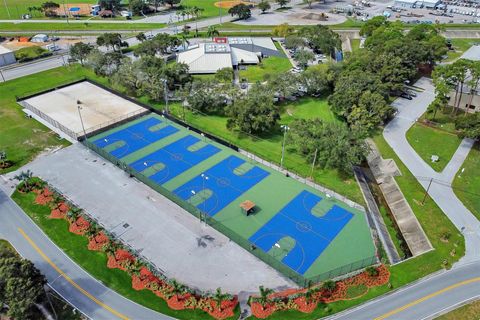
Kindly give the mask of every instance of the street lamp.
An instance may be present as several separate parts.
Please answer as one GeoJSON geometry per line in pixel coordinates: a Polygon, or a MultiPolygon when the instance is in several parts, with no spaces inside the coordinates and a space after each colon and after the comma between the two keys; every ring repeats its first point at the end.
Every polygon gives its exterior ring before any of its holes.
{"type": "Polygon", "coordinates": [[[81,113],[82,107],[81,108],[81,103],[78,99],[77,101],[77,107],[78,111],[81,124],[84,135],[84,139],[85,141],[87,137],[86,132],[84,125],[83,120],[81,113]]]}
{"type": "Polygon", "coordinates": [[[285,150],[285,146],[286,138],[288,130],[291,128],[286,125],[281,125],[281,127],[284,131],[284,134],[282,146],[282,151],[280,167],[283,168],[284,154],[285,150]]]}
{"type": "Polygon", "coordinates": [[[161,79],[161,83],[162,81],[164,85],[164,93],[165,107],[165,111],[168,115],[169,114],[168,97],[168,80],[166,79],[161,79]]]}
{"type": "MultiPolygon", "coordinates": [[[[209,178],[206,174],[202,173],[201,175],[202,181],[202,192],[205,192],[205,181],[209,180],[209,178]]],[[[202,194],[203,205],[204,208],[203,213],[205,216],[206,212],[206,206],[205,201],[206,203],[206,198],[203,197],[203,195],[202,194]]],[[[206,215],[204,221],[206,225],[206,215]]]]}

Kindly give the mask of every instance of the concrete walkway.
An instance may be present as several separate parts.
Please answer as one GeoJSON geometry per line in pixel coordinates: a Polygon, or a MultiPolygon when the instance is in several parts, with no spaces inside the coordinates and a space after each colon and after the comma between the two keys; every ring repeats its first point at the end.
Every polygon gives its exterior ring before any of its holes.
{"type": "Polygon", "coordinates": [[[428,193],[431,197],[465,237],[466,253],[459,263],[465,263],[480,258],[480,223],[456,196],[451,186],[452,180],[468,154],[474,142],[469,139],[464,139],[446,168],[441,173],[435,172],[415,151],[406,140],[406,132],[425,111],[434,98],[434,86],[430,79],[422,78],[414,85],[424,89],[415,99],[409,100],[399,98],[392,104],[398,111],[397,115],[386,127],[383,134],[387,142],[397,154],[402,161],[426,190],[432,181],[428,193]]]}
{"type": "Polygon", "coordinates": [[[150,320],[157,319],[166,320],[174,319],[139,305],[132,301],[127,299],[110,289],[94,278],[74,262],[54,244],[6,194],[0,189],[0,238],[8,240],[23,257],[32,261],[35,265],[46,277],[51,288],[77,309],[91,319],[99,320],[128,319],[150,320]]]}

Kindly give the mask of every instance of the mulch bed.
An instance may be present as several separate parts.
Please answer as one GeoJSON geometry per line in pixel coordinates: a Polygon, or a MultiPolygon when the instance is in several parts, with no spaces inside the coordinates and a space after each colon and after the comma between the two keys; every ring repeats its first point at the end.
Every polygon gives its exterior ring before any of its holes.
{"type": "Polygon", "coordinates": [[[366,271],[347,279],[341,280],[336,282],[336,288],[331,292],[325,290],[321,290],[315,293],[308,304],[306,298],[302,295],[308,289],[299,289],[301,290],[290,289],[270,295],[269,298],[276,300],[269,302],[263,309],[259,302],[252,301],[251,306],[252,314],[258,318],[266,318],[276,311],[285,310],[296,310],[307,313],[312,312],[320,302],[325,303],[330,303],[342,300],[353,300],[367,293],[368,289],[360,296],[349,298],[347,294],[348,287],[363,286],[370,288],[387,284],[391,274],[385,265],[377,266],[378,275],[374,276],[370,276],[366,271]],[[294,294],[293,300],[288,298],[294,294]]]}
{"type": "Polygon", "coordinates": [[[134,261],[135,259],[133,255],[129,252],[126,250],[122,249],[118,249],[115,253],[114,255],[110,255],[108,258],[107,267],[110,268],[117,268],[121,270],[126,271],[124,264],[128,261],[134,261]]]}
{"type": "Polygon", "coordinates": [[[134,275],[132,277],[132,288],[138,291],[139,290],[148,289],[148,285],[153,282],[157,282],[159,284],[161,283],[160,279],[158,279],[147,267],[143,267],[140,269],[140,273],[138,276],[134,275]]]}
{"type": "Polygon", "coordinates": [[[51,211],[50,218],[55,219],[65,219],[66,217],[66,215],[69,210],[69,209],[68,205],[63,202],[61,202],[57,204],[56,208],[55,208],[51,211]]]}
{"type": "Polygon", "coordinates": [[[90,226],[90,222],[81,216],[75,220],[77,221],[71,223],[69,227],[69,231],[76,234],[81,235],[83,235],[85,232],[90,226]]]}
{"type": "Polygon", "coordinates": [[[88,249],[92,251],[102,251],[105,244],[109,243],[109,239],[107,235],[102,231],[95,235],[96,236],[90,238],[89,241],[88,245],[88,249]]]}
{"type": "Polygon", "coordinates": [[[49,189],[45,187],[46,188],[33,190],[34,193],[38,195],[36,196],[35,200],[35,203],[39,205],[45,205],[50,204],[53,200],[53,194],[49,189]]]}

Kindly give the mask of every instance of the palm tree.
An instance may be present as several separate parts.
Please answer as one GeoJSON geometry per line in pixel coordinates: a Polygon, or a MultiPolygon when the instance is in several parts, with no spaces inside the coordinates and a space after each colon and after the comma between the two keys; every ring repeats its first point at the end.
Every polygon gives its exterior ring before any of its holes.
{"type": "Polygon", "coordinates": [[[222,292],[220,287],[218,288],[217,288],[215,293],[213,297],[214,301],[215,301],[217,306],[220,312],[222,309],[222,307],[221,306],[223,301],[225,301],[229,299],[230,295],[223,293],[222,292]]]}
{"type": "Polygon", "coordinates": [[[177,281],[175,280],[177,279],[172,279],[170,282],[172,289],[171,293],[177,297],[178,300],[178,296],[184,293],[185,293],[185,286],[177,281]]]}
{"type": "Polygon", "coordinates": [[[319,291],[319,287],[315,288],[312,287],[312,283],[310,280],[308,283],[307,289],[304,294],[305,299],[307,304],[310,304],[313,300],[314,295],[319,291]]]}
{"type": "Polygon", "coordinates": [[[334,291],[336,287],[336,283],[335,282],[331,280],[327,280],[322,284],[322,288],[330,293],[334,291]]]}
{"type": "Polygon", "coordinates": [[[138,259],[134,259],[136,260],[127,260],[126,264],[125,265],[126,271],[131,275],[139,276],[140,275],[140,271],[143,265],[142,264],[138,259]]]}
{"type": "Polygon", "coordinates": [[[220,34],[218,30],[217,30],[215,26],[212,25],[208,27],[207,32],[207,37],[211,37],[213,40],[213,37],[218,37],[220,34]]]}
{"type": "Polygon", "coordinates": [[[196,36],[198,36],[198,26],[197,21],[201,14],[204,10],[204,9],[197,6],[195,6],[191,8],[192,15],[194,16],[195,20],[195,28],[196,36]]]}
{"type": "Polygon", "coordinates": [[[266,305],[269,301],[268,295],[269,295],[274,292],[272,289],[268,288],[264,288],[264,286],[260,286],[259,289],[260,296],[257,298],[257,302],[262,306],[262,309],[263,311],[266,305]]]}
{"type": "Polygon", "coordinates": [[[21,171],[21,173],[15,176],[14,175],[14,179],[19,181],[19,182],[23,183],[24,191],[28,192],[31,191],[30,180],[34,174],[29,170],[25,171],[21,171]]]}
{"type": "Polygon", "coordinates": [[[82,209],[76,207],[71,207],[67,213],[67,219],[71,222],[75,222],[78,218],[82,210],[82,209]]]}
{"type": "Polygon", "coordinates": [[[98,234],[99,230],[98,226],[93,222],[91,220],[89,226],[87,229],[84,234],[89,238],[95,237],[98,234]]]}
{"type": "Polygon", "coordinates": [[[111,239],[110,240],[110,241],[104,244],[102,250],[109,256],[114,256],[115,258],[115,252],[116,252],[118,248],[118,244],[111,239]]]}

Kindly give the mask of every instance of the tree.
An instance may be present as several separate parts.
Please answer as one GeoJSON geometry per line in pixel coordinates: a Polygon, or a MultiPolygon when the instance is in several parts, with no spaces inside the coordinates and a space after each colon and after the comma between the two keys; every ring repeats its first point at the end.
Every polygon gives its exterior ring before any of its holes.
{"type": "Polygon", "coordinates": [[[280,116],[278,109],[273,103],[273,95],[260,84],[255,84],[251,89],[247,97],[244,97],[236,101],[229,109],[228,115],[230,116],[227,122],[227,128],[232,129],[237,128],[242,131],[249,133],[264,133],[269,131],[276,126],[280,116]]]}
{"type": "Polygon", "coordinates": [[[250,18],[251,16],[251,11],[250,7],[245,4],[241,3],[239,4],[234,6],[229,9],[228,12],[231,16],[239,16],[237,17],[241,20],[246,20],[250,18]]]}
{"type": "Polygon", "coordinates": [[[303,27],[300,31],[300,35],[306,38],[310,46],[313,50],[317,52],[319,51],[329,55],[332,57],[335,51],[341,49],[341,40],[339,35],[326,26],[322,25],[317,25],[313,26],[309,26],[303,27]]]}
{"type": "Polygon", "coordinates": [[[465,137],[473,139],[480,139],[480,113],[475,113],[473,114],[466,114],[457,118],[455,121],[455,127],[460,133],[461,137],[465,137]]]}
{"type": "Polygon", "coordinates": [[[141,88],[143,83],[144,77],[142,70],[141,71],[142,61],[140,60],[133,61],[130,59],[126,59],[119,67],[116,73],[113,75],[112,80],[115,83],[125,88],[128,94],[132,95],[136,95],[141,88]]]}
{"type": "Polygon", "coordinates": [[[219,311],[223,310],[222,309],[222,302],[227,300],[230,299],[230,295],[228,294],[222,293],[222,292],[221,288],[217,288],[215,293],[213,296],[213,300],[215,301],[219,311]]]}
{"type": "Polygon", "coordinates": [[[347,126],[342,124],[324,123],[320,119],[306,120],[296,120],[290,124],[290,135],[292,143],[298,152],[304,156],[308,162],[313,162],[316,154],[316,165],[322,168],[331,168],[336,169],[342,174],[351,175],[352,170],[352,166],[360,164],[365,158],[368,152],[368,148],[362,137],[357,132],[349,130],[347,126]]]}
{"type": "Polygon", "coordinates": [[[31,191],[32,185],[30,182],[33,176],[33,173],[29,169],[25,171],[22,171],[17,175],[14,176],[14,179],[19,181],[23,186],[23,190],[26,192],[27,192],[31,191]]]}
{"type": "Polygon", "coordinates": [[[308,95],[315,96],[319,96],[328,92],[332,90],[333,86],[334,75],[330,64],[320,64],[311,66],[301,73],[299,80],[300,84],[305,88],[308,95]]]}
{"type": "Polygon", "coordinates": [[[138,41],[143,42],[147,40],[145,33],[141,32],[139,33],[135,36],[138,41]]]}
{"type": "Polygon", "coordinates": [[[216,81],[210,80],[205,81],[195,81],[185,87],[183,94],[184,98],[188,105],[192,110],[210,114],[224,114],[228,101],[227,97],[220,89],[216,81]]]}
{"type": "Polygon", "coordinates": [[[298,91],[298,76],[289,72],[284,72],[286,73],[267,74],[265,78],[267,81],[267,87],[270,92],[277,97],[282,98],[290,97],[296,92],[298,91]]]}
{"type": "Polygon", "coordinates": [[[333,292],[336,288],[336,284],[335,282],[331,280],[328,280],[324,282],[323,281],[322,288],[323,289],[329,292],[333,292]]]}
{"type": "Polygon", "coordinates": [[[170,292],[178,298],[178,296],[185,293],[186,292],[186,288],[183,284],[179,283],[176,279],[172,279],[169,283],[173,290],[170,292]]]}
{"type": "Polygon", "coordinates": [[[111,76],[117,71],[121,64],[124,56],[118,52],[109,52],[104,54],[97,49],[93,49],[87,57],[86,65],[93,69],[97,75],[106,76],[111,76]]]}
{"type": "Polygon", "coordinates": [[[212,25],[208,27],[207,32],[207,37],[209,37],[213,39],[214,37],[218,37],[220,34],[216,27],[217,26],[212,25]]]}
{"type": "Polygon", "coordinates": [[[304,69],[307,68],[309,62],[314,60],[315,59],[315,55],[310,51],[304,50],[303,49],[297,51],[294,56],[294,60],[298,63],[300,67],[304,69]]]}
{"type": "Polygon", "coordinates": [[[130,0],[129,3],[130,10],[131,10],[134,15],[144,15],[144,13],[149,11],[149,7],[148,6],[145,2],[144,0],[130,0]]]}
{"type": "Polygon", "coordinates": [[[93,46],[89,44],[86,44],[82,42],[79,42],[74,44],[74,45],[70,47],[70,54],[71,58],[76,60],[80,62],[83,67],[88,56],[91,52],[93,50],[93,46]]]}
{"type": "Polygon", "coordinates": [[[272,32],[274,36],[279,37],[286,38],[286,37],[295,33],[295,28],[287,23],[283,23],[273,28],[272,32]]]}
{"type": "Polygon", "coordinates": [[[108,49],[111,47],[114,51],[123,46],[122,42],[122,38],[121,34],[117,33],[105,33],[97,37],[96,44],[99,46],[104,46],[108,49]]]}
{"type": "Polygon", "coordinates": [[[347,121],[351,128],[367,135],[373,132],[376,128],[384,123],[393,113],[393,109],[381,95],[375,92],[365,91],[361,96],[357,105],[353,106],[351,111],[347,117],[347,121]]]}
{"type": "Polygon", "coordinates": [[[264,286],[260,286],[259,289],[260,296],[258,297],[257,297],[256,301],[261,304],[262,310],[263,310],[267,304],[270,300],[269,300],[268,296],[274,292],[273,290],[269,288],[265,288],[264,286]]]}
{"type": "Polygon", "coordinates": [[[234,72],[232,68],[228,67],[218,70],[217,73],[215,75],[215,79],[220,82],[227,83],[231,83],[233,80],[234,76],[234,72]]]}
{"type": "Polygon", "coordinates": [[[465,113],[467,112],[471,105],[474,97],[477,93],[477,90],[479,86],[480,78],[480,62],[478,61],[472,61],[470,64],[469,72],[470,76],[469,81],[468,79],[467,84],[470,90],[470,96],[469,101],[465,109],[465,113]]]}
{"type": "Polygon", "coordinates": [[[289,36],[285,37],[285,44],[284,44],[287,49],[293,49],[295,50],[300,47],[300,48],[305,46],[306,44],[306,40],[301,37],[294,35],[287,35],[289,36]]]}
{"type": "Polygon", "coordinates": [[[51,1],[47,1],[47,2],[42,3],[41,8],[45,15],[46,16],[55,16],[56,14],[56,9],[60,8],[60,5],[57,3],[51,1]]]}
{"type": "Polygon", "coordinates": [[[373,31],[380,27],[380,26],[387,25],[388,23],[387,18],[382,15],[383,16],[377,16],[370,19],[365,22],[360,29],[360,35],[368,37],[368,36],[372,35],[373,31]]]}
{"type": "Polygon", "coordinates": [[[36,303],[40,302],[44,295],[44,286],[46,283],[45,277],[35,267],[32,262],[23,259],[13,254],[8,254],[2,249],[3,253],[0,252],[0,295],[1,303],[8,305],[7,316],[16,319],[31,319],[35,317],[33,312],[36,303]]]}
{"type": "Polygon", "coordinates": [[[269,2],[265,0],[262,0],[257,6],[262,12],[262,14],[267,13],[265,12],[271,9],[271,6],[269,2]]]}
{"type": "Polygon", "coordinates": [[[276,1],[280,6],[280,8],[284,8],[290,1],[291,0],[276,0],[276,1]]]}
{"type": "Polygon", "coordinates": [[[121,0],[101,0],[97,3],[104,9],[110,10],[114,11],[116,9],[120,8],[121,4],[121,0]]]}
{"type": "Polygon", "coordinates": [[[158,33],[153,39],[140,43],[134,51],[135,56],[154,56],[158,54],[163,55],[174,50],[175,48],[181,44],[181,40],[177,37],[164,33],[158,33]]]}

